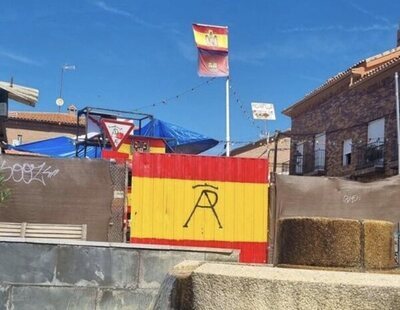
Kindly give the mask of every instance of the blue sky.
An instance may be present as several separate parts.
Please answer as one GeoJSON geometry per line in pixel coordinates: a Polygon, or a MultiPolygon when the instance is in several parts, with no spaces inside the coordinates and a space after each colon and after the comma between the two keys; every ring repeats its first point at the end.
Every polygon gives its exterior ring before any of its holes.
{"type": "Polygon", "coordinates": [[[261,0],[185,1],[181,0],[137,1],[78,0],[62,1],[43,0],[39,1],[2,0],[0,19],[0,80],[9,80],[13,75],[15,83],[38,88],[41,92],[36,109],[12,102],[10,110],[58,111],[55,103],[60,87],[60,72],[62,64],[74,64],[77,70],[65,72],[63,95],[66,105],[74,104],[79,108],[91,106],[130,111],[143,107],[140,111],[220,140],[225,140],[225,79],[219,78],[211,81],[197,76],[197,56],[191,25],[194,22],[229,26],[231,87],[231,139],[236,142],[257,140],[265,124],[261,121],[252,122],[249,118],[251,101],[275,103],[277,120],[268,122],[268,131],[290,128],[290,119],[279,113],[332,76],[362,59],[394,47],[400,14],[400,1],[396,0],[274,1],[261,0]],[[163,103],[166,98],[173,98],[163,103]]]}

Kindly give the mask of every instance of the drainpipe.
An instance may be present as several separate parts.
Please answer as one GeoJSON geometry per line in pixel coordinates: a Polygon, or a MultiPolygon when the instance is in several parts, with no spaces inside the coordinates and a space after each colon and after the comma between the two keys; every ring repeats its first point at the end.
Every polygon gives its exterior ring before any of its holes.
{"type": "Polygon", "coordinates": [[[397,139],[398,149],[397,147],[398,153],[398,175],[400,175],[400,130],[399,105],[399,87],[398,76],[398,72],[396,72],[395,75],[395,82],[396,100],[396,113],[397,131],[397,139]]]}
{"type": "Polygon", "coordinates": [[[274,143],[275,141],[274,150],[274,161],[273,172],[276,173],[277,167],[277,155],[278,147],[278,143],[280,136],[280,131],[277,131],[276,136],[275,134],[275,139],[274,143]]]}

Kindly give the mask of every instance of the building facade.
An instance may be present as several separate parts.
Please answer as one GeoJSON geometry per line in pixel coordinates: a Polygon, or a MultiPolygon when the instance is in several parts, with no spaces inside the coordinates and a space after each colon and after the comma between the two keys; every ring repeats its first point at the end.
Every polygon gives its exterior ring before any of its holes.
{"type": "Polygon", "coordinates": [[[397,174],[398,168],[395,75],[400,69],[400,47],[391,50],[361,61],[345,71],[338,74],[295,104],[282,112],[292,119],[291,137],[290,174],[340,176],[363,180],[375,179],[397,174]]]}
{"type": "Polygon", "coordinates": [[[268,160],[269,167],[269,171],[273,172],[275,156],[275,151],[277,152],[276,159],[276,173],[281,174],[289,174],[290,146],[291,142],[290,141],[289,132],[285,132],[279,136],[276,147],[275,146],[276,136],[269,138],[268,143],[266,139],[261,139],[256,142],[245,145],[241,147],[235,149],[231,151],[231,156],[235,157],[252,158],[262,158],[268,160]]]}
{"type": "MultiPolygon", "coordinates": [[[[76,137],[77,131],[77,121],[76,108],[73,106],[69,106],[67,113],[32,112],[16,111],[9,111],[8,118],[4,123],[9,144],[17,145],[40,140],[43,140],[60,136],[76,137]]],[[[79,134],[82,134],[84,130],[84,125],[80,125],[79,134]]]]}

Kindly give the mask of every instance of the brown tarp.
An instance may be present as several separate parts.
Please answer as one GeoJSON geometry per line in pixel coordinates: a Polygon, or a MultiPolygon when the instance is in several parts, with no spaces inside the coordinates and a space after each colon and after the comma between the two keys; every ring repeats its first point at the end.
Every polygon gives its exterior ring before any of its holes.
{"type": "Polygon", "coordinates": [[[51,223],[66,224],[87,224],[87,240],[100,241],[107,241],[107,235],[111,214],[111,205],[113,197],[113,186],[110,174],[109,163],[104,160],[36,158],[24,156],[13,156],[1,155],[0,160],[0,173],[6,180],[6,185],[11,191],[10,198],[0,205],[0,221],[9,222],[51,223]]]}
{"type": "Polygon", "coordinates": [[[298,176],[276,175],[276,210],[277,218],[305,216],[306,217],[323,217],[357,219],[364,219],[387,220],[395,223],[400,222],[400,176],[396,176],[369,183],[363,183],[331,177],[308,177],[298,176]]]}
{"type": "Polygon", "coordinates": [[[359,219],[386,220],[395,223],[400,222],[400,176],[396,176],[380,180],[370,183],[363,183],[332,177],[312,177],[280,175],[275,175],[276,179],[276,183],[270,185],[270,195],[269,216],[270,220],[269,241],[270,246],[269,257],[269,263],[277,264],[277,251],[275,251],[278,246],[276,238],[277,226],[279,219],[290,217],[320,217],[354,219],[359,219]]]}

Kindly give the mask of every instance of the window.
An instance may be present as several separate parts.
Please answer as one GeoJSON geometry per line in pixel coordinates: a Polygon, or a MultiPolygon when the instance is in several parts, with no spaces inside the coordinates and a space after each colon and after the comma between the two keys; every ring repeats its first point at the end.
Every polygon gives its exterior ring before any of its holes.
{"type": "Polygon", "coordinates": [[[315,170],[324,170],[325,168],[325,151],[326,137],[325,133],[322,133],[315,136],[314,153],[315,151],[314,162],[314,166],[315,170]]]}
{"type": "Polygon", "coordinates": [[[303,143],[299,143],[296,147],[295,158],[295,173],[298,174],[302,174],[303,172],[303,159],[304,149],[304,145],[303,143]]]}
{"type": "Polygon", "coordinates": [[[382,118],[369,122],[368,127],[368,142],[366,143],[371,144],[380,145],[384,143],[385,131],[385,120],[386,119],[382,118]]]}
{"type": "Polygon", "coordinates": [[[343,166],[347,166],[351,164],[352,143],[352,139],[348,139],[343,141],[343,166]]]}

